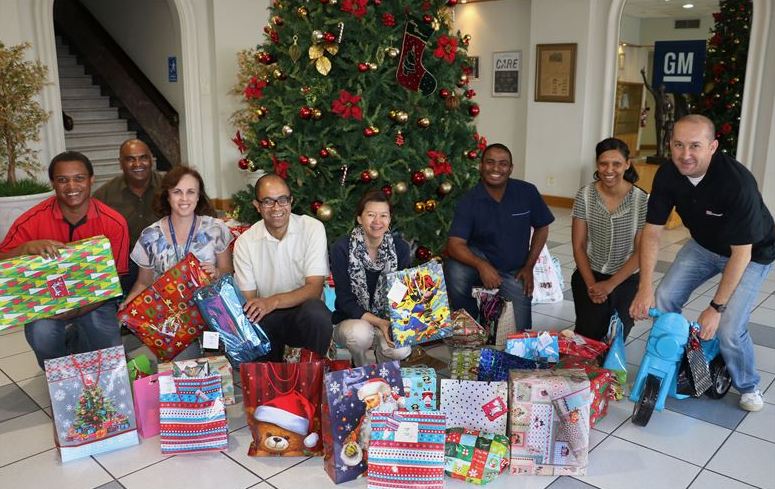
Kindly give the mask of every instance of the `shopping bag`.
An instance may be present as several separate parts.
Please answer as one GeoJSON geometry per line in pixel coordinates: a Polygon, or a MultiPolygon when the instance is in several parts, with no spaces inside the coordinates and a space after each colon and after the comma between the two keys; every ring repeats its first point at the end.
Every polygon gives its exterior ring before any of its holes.
{"type": "Polygon", "coordinates": [[[509,441],[506,436],[455,427],[446,428],[445,455],[445,471],[448,476],[466,481],[478,485],[484,485],[492,481],[509,466],[509,441]]]}
{"type": "Polygon", "coordinates": [[[390,413],[372,412],[371,417],[371,441],[369,446],[368,471],[368,488],[375,489],[417,488],[422,489],[442,489],[444,485],[445,418],[443,414],[436,412],[416,412],[397,411],[390,413]]]}
{"type": "Polygon", "coordinates": [[[441,262],[432,260],[422,265],[386,274],[386,284],[392,335],[396,347],[400,347],[428,342],[443,338],[451,334],[450,310],[441,262]]]}
{"type": "Polygon", "coordinates": [[[526,359],[556,363],[559,359],[559,347],[558,336],[556,332],[542,331],[524,331],[509,335],[507,340],[505,350],[506,352],[526,359]]]}
{"type": "Polygon", "coordinates": [[[485,289],[476,287],[472,289],[472,295],[477,301],[480,313],[480,322],[488,334],[488,344],[503,347],[509,335],[517,332],[513,306],[512,302],[498,294],[499,289],[485,289]]]}
{"type": "Polygon", "coordinates": [[[461,348],[468,347],[473,348],[480,347],[486,344],[488,337],[487,333],[483,327],[464,309],[459,309],[451,313],[452,332],[451,336],[446,337],[442,340],[449,346],[455,348],[461,348]]]}
{"type": "Polygon", "coordinates": [[[160,419],[159,415],[160,407],[160,398],[158,378],[161,376],[170,376],[170,371],[139,378],[133,382],[134,406],[138,433],[143,438],[149,438],[160,434],[160,419]]]}
{"type": "Polygon", "coordinates": [[[436,411],[438,402],[437,395],[437,377],[436,372],[433,368],[425,367],[405,367],[401,369],[401,375],[403,383],[403,394],[404,398],[403,402],[405,409],[413,411],[436,411]]]}
{"type": "Polygon", "coordinates": [[[248,456],[306,456],[322,454],[320,405],[324,367],[324,362],[320,360],[312,362],[290,363],[242,363],[240,370],[243,393],[243,403],[252,438],[248,452],[248,456]]]}
{"type": "Polygon", "coordinates": [[[213,356],[197,359],[176,361],[158,364],[158,372],[171,372],[174,377],[190,377],[188,378],[202,377],[213,374],[219,374],[221,379],[221,386],[224,405],[230,405],[235,404],[235,399],[232,368],[228,360],[223,356],[213,356]]]}
{"type": "Polygon", "coordinates": [[[144,343],[157,357],[160,361],[169,361],[190,345],[198,337],[205,328],[205,324],[193,300],[194,291],[210,282],[209,276],[201,269],[198,259],[190,252],[186,257],[158,278],[153,284],[134,299],[123,309],[118,312],[118,319],[144,343]]]}
{"type": "Polygon", "coordinates": [[[481,354],[481,349],[456,349],[452,350],[451,358],[449,368],[451,378],[459,380],[478,380],[478,372],[481,354]]]}
{"type": "Polygon", "coordinates": [[[679,369],[678,377],[676,383],[676,389],[677,393],[696,397],[700,397],[706,391],[711,387],[712,383],[709,367],[702,349],[702,345],[699,336],[699,325],[696,323],[691,323],[689,330],[689,337],[685,347],[685,351],[679,369]]]}
{"type": "Polygon", "coordinates": [[[500,381],[504,382],[508,381],[509,371],[515,369],[525,369],[550,368],[551,365],[547,362],[538,362],[526,359],[501,351],[491,348],[483,348],[480,354],[479,365],[476,380],[489,382],[492,381],[500,381]]]}
{"type": "Polygon", "coordinates": [[[37,255],[24,255],[0,261],[0,330],[28,323],[35,320],[49,318],[55,315],[120,296],[122,292],[109,240],[102,235],[69,243],[59,250],[59,257],[52,259],[37,255]]]}
{"type": "MultiPolygon", "coordinates": [[[[609,350],[603,363],[603,367],[614,372],[619,386],[622,388],[626,385],[627,377],[627,372],[625,351],[624,338],[624,326],[616,311],[613,312],[609,325],[608,340],[609,350]]],[[[619,391],[617,394],[617,399],[623,398],[623,392],[619,391]]]]}
{"type": "Polygon", "coordinates": [[[532,300],[532,304],[561,302],[563,299],[563,294],[564,280],[562,276],[560,264],[558,258],[552,258],[546,245],[544,245],[533,269],[533,274],[534,286],[532,300]]]}
{"type": "Polygon", "coordinates": [[[488,382],[441,379],[441,394],[440,411],[446,415],[448,426],[453,427],[458,427],[503,435],[506,435],[507,427],[508,399],[507,382],[488,382]]]}
{"type": "Polygon", "coordinates": [[[369,459],[369,446],[371,431],[371,421],[370,414],[377,412],[391,412],[399,409],[401,402],[401,390],[403,386],[398,361],[393,361],[380,364],[373,364],[351,369],[326,373],[324,377],[323,417],[324,468],[334,483],[339,483],[355,479],[365,473],[369,459]]]}
{"type": "Polygon", "coordinates": [[[139,444],[124,350],[121,346],[46,360],[44,364],[53,413],[57,445],[63,462],[139,444]]]}
{"type": "Polygon", "coordinates": [[[225,345],[226,354],[237,369],[241,363],[255,360],[268,354],[271,348],[270,342],[266,334],[258,324],[249,321],[243,310],[243,305],[247,302],[239,289],[235,286],[233,276],[229,274],[225,274],[214,284],[203,287],[196,291],[193,298],[198,308],[211,330],[218,332],[225,345]]]}
{"type": "Polygon", "coordinates": [[[222,451],[228,449],[228,427],[222,395],[220,375],[214,374],[209,376],[192,378],[167,376],[159,376],[160,408],[160,442],[162,454],[183,454],[210,451],[222,451]]]}

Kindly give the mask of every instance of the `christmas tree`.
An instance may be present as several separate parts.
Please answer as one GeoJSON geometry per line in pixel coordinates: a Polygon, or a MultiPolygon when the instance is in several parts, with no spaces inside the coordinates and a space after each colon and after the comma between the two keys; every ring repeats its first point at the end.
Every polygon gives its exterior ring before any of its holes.
{"type": "Polygon", "coordinates": [[[734,157],[736,151],[749,40],[749,34],[752,12],[752,4],[750,0],[720,0],[720,11],[713,14],[715,23],[708,47],[704,80],[705,84],[700,100],[700,106],[703,114],[707,116],[716,124],[716,136],[721,150],[734,157]]]}
{"type": "Polygon", "coordinates": [[[108,430],[105,425],[106,421],[111,420],[120,416],[114,406],[111,399],[105,397],[103,390],[98,384],[92,384],[84,387],[83,391],[79,399],[75,419],[72,426],[72,432],[82,437],[97,435],[103,429],[108,430]]]}
{"type": "MultiPolygon", "coordinates": [[[[393,229],[418,246],[417,257],[424,261],[444,245],[456,198],[478,180],[478,160],[486,142],[476,132],[472,120],[480,112],[467,81],[471,71],[467,48],[471,37],[451,32],[455,0],[275,0],[270,8],[270,23],[264,28],[266,40],[261,46],[239,53],[240,68],[237,91],[245,103],[232,119],[239,130],[233,140],[243,154],[238,166],[246,172],[261,170],[285,177],[294,197],[294,212],[310,214],[325,222],[330,242],[350,232],[357,202],[368,188],[378,188],[390,195],[393,205],[393,229]]],[[[237,220],[252,223],[260,218],[251,204],[254,190],[248,188],[233,196],[237,220]]]]}

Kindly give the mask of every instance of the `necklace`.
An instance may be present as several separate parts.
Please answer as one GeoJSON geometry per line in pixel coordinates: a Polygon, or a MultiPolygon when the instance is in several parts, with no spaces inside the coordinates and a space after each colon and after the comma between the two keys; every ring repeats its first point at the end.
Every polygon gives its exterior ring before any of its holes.
{"type": "MultiPolygon", "coordinates": [[[[181,262],[182,258],[178,253],[178,247],[174,227],[170,216],[168,216],[168,223],[173,246],[177,262],[181,262]]],[[[197,218],[194,214],[194,218],[192,223],[190,229],[183,253],[184,258],[188,253],[193,239],[197,218]]]]}

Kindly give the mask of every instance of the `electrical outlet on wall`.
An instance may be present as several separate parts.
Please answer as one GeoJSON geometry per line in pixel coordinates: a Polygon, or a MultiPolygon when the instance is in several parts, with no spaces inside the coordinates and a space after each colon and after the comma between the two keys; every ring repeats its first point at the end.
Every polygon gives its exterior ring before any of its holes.
{"type": "Polygon", "coordinates": [[[546,180],[546,184],[549,186],[551,186],[555,185],[556,181],[555,177],[553,176],[548,176],[546,180]]]}

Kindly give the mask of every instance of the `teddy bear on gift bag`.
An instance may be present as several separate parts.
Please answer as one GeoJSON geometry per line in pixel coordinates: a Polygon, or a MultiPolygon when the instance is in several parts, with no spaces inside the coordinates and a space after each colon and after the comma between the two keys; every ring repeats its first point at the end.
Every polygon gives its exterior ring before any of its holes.
{"type": "Polygon", "coordinates": [[[310,432],[315,409],[311,402],[296,391],[292,391],[275,398],[255,408],[253,416],[257,422],[254,427],[258,435],[253,438],[257,440],[256,456],[305,456],[304,449],[310,450],[317,445],[320,436],[314,431],[310,432]]]}

